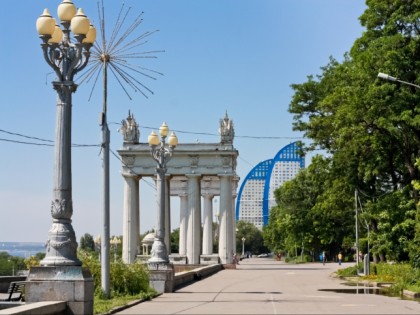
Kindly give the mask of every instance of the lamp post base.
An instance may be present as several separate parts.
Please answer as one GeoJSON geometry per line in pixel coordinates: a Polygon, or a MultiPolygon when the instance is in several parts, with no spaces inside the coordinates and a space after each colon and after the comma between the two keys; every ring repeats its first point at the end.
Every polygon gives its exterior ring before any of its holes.
{"type": "Polygon", "coordinates": [[[167,251],[166,246],[162,238],[155,238],[152,246],[151,253],[151,257],[148,261],[149,264],[165,264],[169,263],[169,258],[167,254],[167,251]]]}
{"type": "Polygon", "coordinates": [[[172,263],[152,263],[148,262],[149,274],[149,283],[151,287],[155,289],[157,293],[169,293],[173,292],[174,288],[174,277],[175,271],[172,263]]]}
{"type": "Polygon", "coordinates": [[[66,301],[68,310],[65,314],[93,314],[93,307],[94,287],[93,278],[89,270],[80,266],[42,266],[40,267],[31,267],[25,286],[25,301],[28,303],[48,301],[66,301]]]}
{"type": "Polygon", "coordinates": [[[51,228],[49,232],[48,239],[46,246],[46,257],[39,263],[43,266],[81,266],[82,262],[77,258],[77,244],[75,234],[71,224],[68,220],[54,220],[51,228]]]}

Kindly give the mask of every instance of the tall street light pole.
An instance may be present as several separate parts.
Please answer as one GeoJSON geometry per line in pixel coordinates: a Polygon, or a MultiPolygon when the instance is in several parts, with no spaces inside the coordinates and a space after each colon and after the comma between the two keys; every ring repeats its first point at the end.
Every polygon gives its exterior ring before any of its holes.
{"type": "Polygon", "coordinates": [[[56,20],[52,17],[47,8],[37,20],[36,27],[42,42],[41,46],[45,60],[54,71],[57,77],[52,86],[57,92],[57,101],[54,172],[53,199],[51,205],[51,212],[53,223],[48,235],[46,254],[45,258],[40,262],[42,266],[80,266],[81,262],[77,257],[77,242],[71,222],[73,211],[72,192],[71,148],[72,96],[78,86],[73,82],[74,75],[86,67],[90,55],[89,51],[96,37],[96,30],[91,24],[81,8],[76,12],[76,6],[69,0],[64,0],[58,7],[58,13],[63,29],[56,24],[56,20]],[[72,43],[70,37],[72,31],[76,42],[72,43]]]}
{"type": "Polygon", "coordinates": [[[164,240],[165,234],[165,184],[166,164],[171,159],[174,148],[178,145],[178,140],[174,132],[172,132],[168,139],[168,145],[166,145],[165,140],[169,132],[169,129],[165,121],[159,129],[161,140],[153,130],[148,138],[148,142],[151,148],[151,153],[153,158],[157,163],[157,189],[158,203],[157,222],[157,226],[154,240],[151,251],[151,257],[148,261],[149,264],[153,264],[159,269],[160,263],[164,265],[169,263],[169,258],[164,240]]]}
{"type": "MultiPolygon", "coordinates": [[[[404,81],[397,78],[384,73],[379,72],[377,76],[379,78],[393,82],[397,82],[406,85],[411,86],[417,89],[420,89],[420,85],[415,84],[410,82],[404,81]]],[[[420,207],[417,207],[416,221],[419,222],[420,220],[420,207]]]]}
{"type": "Polygon", "coordinates": [[[244,250],[244,245],[246,238],[244,237],[242,237],[241,241],[242,239],[242,255],[243,257],[245,253],[244,250]]]}
{"type": "Polygon", "coordinates": [[[418,89],[420,89],[420,85],[418,85],[405,81],[401,80],[397,78],[384,73],[380,73],[382,72],[378,73],[377,77],[388,81],[401,83],[407,85],[414,87],[418,89]]]}

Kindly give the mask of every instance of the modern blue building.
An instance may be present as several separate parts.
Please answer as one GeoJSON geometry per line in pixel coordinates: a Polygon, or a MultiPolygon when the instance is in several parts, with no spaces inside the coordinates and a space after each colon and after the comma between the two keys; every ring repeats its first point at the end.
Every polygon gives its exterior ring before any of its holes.
{"type": "Polygon", "coordinates": [[[269,213],[270,209],[276,205],[274,195],[274,191],[285,182],[294,178],[301,168],[305,168],[305,160],[297,152],[298,149],[296,141],[284,147],[276,154],[274,158],[261,162],[250,171],[244,180],[240,188],[237,200],[236,209],[236,221],[240,220],[252,223],[260,229],[268,223],[269,213]]]}

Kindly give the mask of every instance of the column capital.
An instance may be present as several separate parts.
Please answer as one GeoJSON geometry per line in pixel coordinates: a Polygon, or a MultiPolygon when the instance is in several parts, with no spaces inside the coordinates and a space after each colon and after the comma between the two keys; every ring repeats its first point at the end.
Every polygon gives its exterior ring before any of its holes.
{"type": "Polygon", "coordinates": [[[143,177],[141,175],[135,174],[131,172],[122,172],[121,175],[125,178],[130,178],[139,180],[143,177]]]}
{"type": "Polygon", "coordinates": [[[216,195],[209,192],[204,192],[203,194],[202,192],[202,197],[204,198],[211,199],[216,195]]]}

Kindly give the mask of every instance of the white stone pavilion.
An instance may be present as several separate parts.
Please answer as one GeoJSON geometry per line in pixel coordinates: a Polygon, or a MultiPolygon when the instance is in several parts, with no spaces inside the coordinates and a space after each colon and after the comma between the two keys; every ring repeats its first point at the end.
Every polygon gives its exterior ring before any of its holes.
{"type": "MultiPolygon", "coordinates": [[[[235,200],[237,196],[237,188],[239,179],[236,174],[236,168],[238,152],[233,146],[234,132],[233,123],[226,113],[225,118],[221,119],[219,132],[221,136],[219,143],[180,143],[176,148],[171,159],[167,165],[166,179],[165,226],[165,244],[171,260],[175,263],[199,264],[220,263],[225,264],[232,263],[235,249],[236,228],[235,211],[235,200]],[[178,196],[180,201],[180,228],[179,253],[170,253],[170,234],[171,230],[170,217],[170,196],[178,196]],[[214,210],[219,214],[218,253],[213,253],[213,230],[212,219],[214,210]],[[212,201],[215,196],[220,196],[219,209],[215,209],[212,201]],[[203,237],[201,237],[201,227],[203,227],[203,237]],[[203,212],[201,207],[203,197],[203,212]]],[[[142,177],[156,177],[156,164],[151,155],[148,143],[139,141],[140,135],[137,124],[133,116],[129,113],[127,119],[123,121],[120,131],[124,137],[123,147],[118,152],[123,162],[122,173],[125,182],[124,189],[123,234],[123,262],[128,263],[133,263],[138,253],[139,246],[140,220],[140,205],[139,182],[142,177]]]]}

